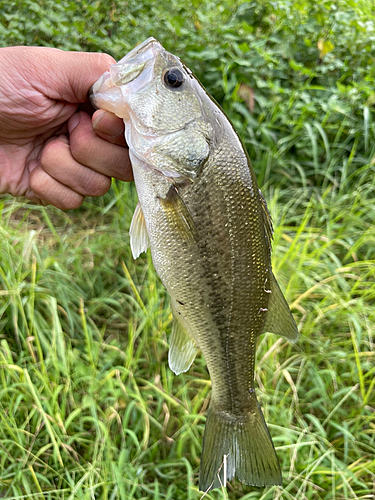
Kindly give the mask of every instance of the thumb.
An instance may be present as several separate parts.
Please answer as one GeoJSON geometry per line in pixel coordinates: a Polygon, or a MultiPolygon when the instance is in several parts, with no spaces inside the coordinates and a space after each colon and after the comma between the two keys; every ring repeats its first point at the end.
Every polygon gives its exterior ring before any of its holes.
{"type": "Polygon", "coordinates": [[[33,54],[28,54],[28,59],[29,63],[35,61],[37,79],[34,75],[34,87],[48,97],[52,99],[74,103],[81,103],[86,101],[88,92],[92,85],[115,61],[110,55],[104,53],[74,52],[64,51],[57,49],[42,47],[23,47],[29,52],[33,51],[33,54]]]}

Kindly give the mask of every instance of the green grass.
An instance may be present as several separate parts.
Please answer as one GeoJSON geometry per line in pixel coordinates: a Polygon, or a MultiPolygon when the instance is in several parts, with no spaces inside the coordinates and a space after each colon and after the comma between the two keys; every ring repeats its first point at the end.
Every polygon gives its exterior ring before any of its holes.
{"type": "MultiPolygon", "coordinates": [[[[1,244],[1,278],[0,419],[0,490],[5,498],[198,499],[203,495],[197,491],[197,478],[210,381],[201,355],[186,375],[174,376],[166,364],[171,317],[165,292],[154,273],[149,254],[135,263],[131,258],[127,231],[136,199],[133,186],[114,184],[112,191],[99,201],[88,200],[83,209],[63,214],[56,209],[36,207],[5,199],[2,206],[1,244]]],[[[274,271],[285,289],[302,334],[295,346],[270,334],[260,338],[256,376],[258,392],[283,469],[284,487],[258,490],[233,482],[226,493],[216,490],[204,498],[313,499],[342,499],[371,498],[375,471],[374,300],[375,296],[373,166],[369,165],[361,174],[362,182],[344,194],[338,189],[277,190],[269,199],[275,222],[274,271]]]]}
{"type": "MultiPolygon", "coordinates": [[[[215,490],[204,499],[313,500],[366,500],[375,496],[375,191],[374,49],[375,14],[369,1],[304,0],[296,4],[287,0],[246,2],[193,2],[188,6],[176,0],[112,2],[29,0],[21,5],[0,0],[0,37],[5,45],[20,43],[46,45],[75,50],[103,50],[120,57],[147,34],[154,35],[186,60],[230,116],[248,149],[274,220],[273,266],[299,325],[301,336],[295,345],[269,334],[259,339],[256,374],[258,393],[282,466],[284,486],[256,490],[232,480],[225,491],[215,490]],[[322,37],[335,48],[321,60],[317,44],[322,37]],[[254,96],[254,110],[240,98],[240,83],[254,96]]],[[[199,355],[188,373],[175,377],[166,365],[171,321],[167,295],[154,272],[149,253],[134,262],[130,252],[128,231],[136,200],[135,186],[114,182],[109,193],[100,199],[87,199],[82,208],[64,213],[52,207],[40,207],[4,196],[0,198],[0,493],[1,499],[199,500],[198,473],[205,417],[210,395],[210,382],[203,357],[199,355]]]]}

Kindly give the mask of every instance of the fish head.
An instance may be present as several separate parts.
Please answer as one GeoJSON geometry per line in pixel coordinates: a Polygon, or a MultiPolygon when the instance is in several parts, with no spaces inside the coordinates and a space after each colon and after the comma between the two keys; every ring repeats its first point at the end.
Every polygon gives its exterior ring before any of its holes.
{"type": "Polygon", "coordinates": [[[95,82],[90,91],[90,95],[91,101],[95,108],[105,109],[114,113],[121,118],[129,117],[129,99],[132,94],[137,93],[140,89],[144,89],[151,81],[152,62],[160,50],[161,45],[153,38],[149,38],[131,51],[117,63],[111,65],[108,71],[106,72],[95,82]]]}
{"type": "Polygon", "coordinates": [[[205,91],[190,70],[179,58],[165,50],[163,46],[154,38],[150,38],[136,47],[117,63],[112,65],[93,86],[91,92],[91,101],[95,107],[108,110],[123,118],[126,126],[126,139],[131,150],[149,164],[159,170],[167,173],[172,170],[173,176],[186,175],[191,178],[195,176],[202,163],[201,158],[207,156],[208,131],[202,103],[202,94],[206,95],[205,91]],[[192,149],[186,161],[181,156],[181,150],[192,149]],[[179,155],[165,145],[173,143],[173,148],[180,151],[179,155]],[[199,158],[192,158],[194,146],[199,158]],[[174,165],[166,164],[176,158],[174,165]],[[182,172],[178,173],[179,166],[182,172]]]}

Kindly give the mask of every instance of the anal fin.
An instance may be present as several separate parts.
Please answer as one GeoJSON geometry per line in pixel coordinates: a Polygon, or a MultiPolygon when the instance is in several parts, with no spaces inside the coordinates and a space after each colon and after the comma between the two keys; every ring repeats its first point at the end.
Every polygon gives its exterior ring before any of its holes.
{"type": "Polygon", "coordinates": [[[179,314],[172,306],[173,320],[171,337],[170,338],[170,346],[168,356],[169,367],[177,375],[188,370],[193,362],[195,358],[198,348],[194,340],[187,331],[182,322],[179,314]]]}
{"type": "Polygon", "coordinates": [[[268,306],[268,310],[262,334],[268,332],[283,336],[294,343],[299,335],[298,329],[289,307],[283,294],[272,272],[271,274],[271,279],[270,283],[266,282],[265,284],[265,288],[268,292],[270,294],[268,306]]]}

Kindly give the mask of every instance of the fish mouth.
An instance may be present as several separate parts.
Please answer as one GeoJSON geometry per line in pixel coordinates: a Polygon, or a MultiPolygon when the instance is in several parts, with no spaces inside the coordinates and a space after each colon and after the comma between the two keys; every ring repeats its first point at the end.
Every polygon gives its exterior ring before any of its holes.
{"type": "Polygon", "coordinates": [[[153,74],[151,63],[160,51],[164,50],[163,46],[155,38],[150,37],[132,50],[118,62],[110,66],[109,71],[106,72],[94,83],[89,92],[90,101],[96,109],[105,109],[114,112],[114,105],[134,90],[135,85],[135,80],[140,77],[136,83],[137,91],[152,78],[153,74]]]}
{"type": "Polygon", "coordinates": [[[158,53],[162,50],[164,50],[161,44],[154,38],[150,37],[131,51],[123,58],[118,63],[111,66],[109,71],[114,85],[119,86],[127,84],[131,82],[138,77],[150,61],[154,60],[158,53]]]}

